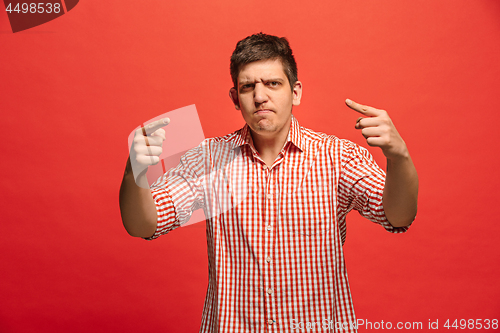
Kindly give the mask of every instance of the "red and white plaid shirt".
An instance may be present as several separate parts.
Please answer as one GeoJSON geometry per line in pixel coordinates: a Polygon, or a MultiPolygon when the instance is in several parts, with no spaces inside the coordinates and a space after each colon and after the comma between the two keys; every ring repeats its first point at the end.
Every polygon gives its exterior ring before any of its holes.
{"type": "Polygon", "coordinates": [[[179,165],[166,173],[151,187],[158,214],[157,230],[152,239],[169,232],[187,221],[195,209],[202,208],[208,218],[206,222],[209,269],[209,283],[202,318],[200,332],[288,332],[305,330],[320,332],[356,332],[355,319],[342,248],[346,233],[346,214],[353,209],[358,210],[361,215],[395,233],[405,232],[407,227],[395,228],[386,220],[382,204],[385,173],[377,165],[368,151],[349,141],[301,127],[293,116],[287,141],[271,168],[267,167],[253,145],[248,126],[226,136],[206,140],[183,156],[179,165]]]}

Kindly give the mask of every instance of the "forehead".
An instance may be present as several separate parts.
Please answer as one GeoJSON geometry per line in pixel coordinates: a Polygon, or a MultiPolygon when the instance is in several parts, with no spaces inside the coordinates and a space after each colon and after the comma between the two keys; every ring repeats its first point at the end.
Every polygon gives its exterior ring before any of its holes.
{"type": "Polygon", "coordinates": [[[274,78],[275,79],[279,78],[283,79],[287,79],[281,59],[275,59],[273,60],[262,60],[249,63],[242,66],[239,72],[238,77],[238,82],[248,81],[252,82],[258,80],[265,80],[274,78]]]}

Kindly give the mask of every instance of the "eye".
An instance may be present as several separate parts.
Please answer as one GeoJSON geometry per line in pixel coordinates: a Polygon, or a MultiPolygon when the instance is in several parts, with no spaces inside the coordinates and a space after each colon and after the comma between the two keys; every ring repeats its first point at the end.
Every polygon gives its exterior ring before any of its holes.
{"type": "Polygon", "coordinates": [[[276,81],[272,81],[268,83],[271,87],[278,87],[280,84],[280,82],[276,81]]]}
{"type": "Polygon", "coordinates": [[[253,85],[254,84],[244,84],[246,85],[242,85],[240,89],[244,91],[252,89],[253,85]]]}

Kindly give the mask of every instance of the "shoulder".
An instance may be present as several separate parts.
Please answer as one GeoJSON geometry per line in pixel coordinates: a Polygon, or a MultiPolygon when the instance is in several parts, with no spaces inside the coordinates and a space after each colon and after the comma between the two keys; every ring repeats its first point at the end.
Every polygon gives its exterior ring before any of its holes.
{"type": "Polygon", "coordinates": [[[242,128],[231,133],[221,136],[216,137],[208,138],[204,140],[200,143],[200,147],[212,147],[224,148],[222,147],[233,148],[238,146],[243,139],[242,136],[242,128]]]}
{"type": "Polygon", "coordinates": [[[229,142],[227,143],[233,142],[237,140],[241,137],[243,129],[239,129],[231,133],[227,134],[223,136],[220,136],[207,139],[204,141],[208,140],[211,142],[229,142]]]}
{"type": "Polygon", "coordinates": [[[193,163],[201,165],[211,165],[214,163],[219,163],[228,159],[234,158],[234,156],[238,154],[240,150],[236,149],[242,144],[241,134],[241,129],[234,132],[223,136],[207,138],[202,141],[199,145],[187,151],[183,157],[193,163]]]}
{"type": "Polygon", "coordinates": [[[347,163],[352,160],[362,160],[373,161],[373,158],[367,149],[349,140],[339,138],[334,135],[320,132],[301,126],[300,129],[304,146],[307,149],[313,148],[318,148],[335,159],[340,159],[343,164],[347,163]]]}
{"type": "Polygon", "coordinates": [[[309,144],[307,145],[321,143],[325,149],[329,149],[329,148],[333,149],[350,150],[358,145],[346,139],[341,139],[334,135],[321,132],[317,131],[304,127],[300,126],[300,129],[304,143],[309,144]]]}

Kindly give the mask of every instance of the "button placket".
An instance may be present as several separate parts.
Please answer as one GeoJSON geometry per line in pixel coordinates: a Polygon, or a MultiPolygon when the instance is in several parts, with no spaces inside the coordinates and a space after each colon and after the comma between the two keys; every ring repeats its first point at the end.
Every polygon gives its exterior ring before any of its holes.
{"type": "Polygon", "coordinates": [[[263,277],[263,285],[268,287],[265,290],[265,303],[267,304],[268,310],[267,316],[269,325],[273,324],[277,321],[273,318],[276,314],[276,306],[274,296],[274,289],[275,277],[271,266],[272,260],[272,255],[274,252],[274,239],[273,235],[274,227],[274,223],[276,223],[276,205],[274,192],[276,179],[276,168],[271,169],[265,165],[263,167],[263,172],[265,176],[265,186],[263,190],[263,197],[264,211],[265,231],[264,236],[266,245],[266,249],[263,255],[264,260],[269,265],[265,265],[263,277]]]}

